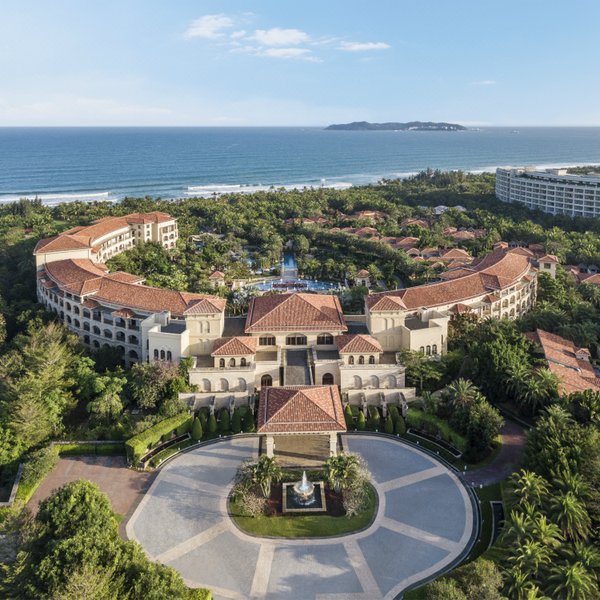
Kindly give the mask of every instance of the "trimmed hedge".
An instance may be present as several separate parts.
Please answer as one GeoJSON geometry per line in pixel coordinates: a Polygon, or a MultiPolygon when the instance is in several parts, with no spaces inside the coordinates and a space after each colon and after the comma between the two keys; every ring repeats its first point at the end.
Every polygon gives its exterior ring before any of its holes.
{"type": "Polygon", "coordinates": [[[189,432],[191,429],[193,418],[189,413],[181,413],[164,420],[126,441],[125,445],[128,456],[136,466],[142,457],[146,454],[149,449],[159,443],[164,436],[167,440],[174,435],[182,435],[189,432]],[[177,433],[182,430],[181,434],[177,433]]]}
{"type": "Polygon", "coordinates": [[[155,468],[159,465],[165,460],[171,456],[178,453],[179,451],[196,443],[198,443],[191,439],[187,439],[165,449],[153,456],[149,463],[151,467],[155,468]]]}
{"type": "Polygon", "coordinates": [[[439,435],[441,439],[449,443],[457,449],[464,453],[467,444],[466,439],[451,428],[447,422],[431,414],[424,412],[409,406],[407,417],[407,423],[408,427],[434,435],[439,435]]]}
{"type": "Polygon", "coordinates": [[[58,453],[55,446],[47,446],[29,454],[23,464],[23,469],[22,476],[17,489],[16,499],[25,503],[27,503],[39,485],[43,480],[57,464],[59,459],[58,453]]]}
{"type": "Polygon", "coordinates": [[[124,444],[80,444],[74,443],[72,444],[55,444],[55,448],[60,456],[100,455],[104,456],[121,455],[125,455],[125,448],[124,444]]]}

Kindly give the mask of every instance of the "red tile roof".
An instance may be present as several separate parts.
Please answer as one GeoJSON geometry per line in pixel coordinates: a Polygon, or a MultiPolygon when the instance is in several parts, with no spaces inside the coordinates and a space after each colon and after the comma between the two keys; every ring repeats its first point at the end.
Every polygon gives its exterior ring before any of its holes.
{"type": "Polygon", "coordinates": [[[340,353],[355,353],[359,354],[370,353],[380,353],[384,351],[381,345],[375,338],[370,335],[360,334],[346,334],[344,335],[340,335],[335,338],[335,342],[340,353]]]}
{"type": "Polygon", "coordinates": [[[589,351],[585,349],[579,349],[569,340],[542,330],[538,329],[534,332],[530,332],[526,334],[533,342],[542,347],[549,369],[559,377],[561,381],[559,389],[562,394],[568,394],[589,389],[600,392],[600,381],[588,359],[579,359],[577,355],[588,355],[589,351]]]}
{"type": "Polygon", "coordinates": [[[60,287],[77,295],[93,294],[94,300],[126,308],[148,312],[170,311],[174,316],[183,316],[189,309],[193,314],[216,313],[224,311],[226,301],[224,299],[202,294],[195,294],[151,287],[135,283],[139,278],[135,276],[121,273],[109,274],[97,264],[87,259],[66,259],[45,264],[48,275],[60,287]]]}
{"type": "Polygon", "coordinates": [[[219,271],[215,271],[209,275],[209,279],[224,279],[225,275],[223,272],[219,271]]]}
{"type": "Polygon", "coordinates": [[[509,253],[502,249],[497,249],[480,261],[476,266],[459,270],[461,275],[452,278],[449,272],[444,275],[451,279],[438,283],[428,284],[387,292],[373,294],[367,297],[366,301],[370,311],[380,311],[399,310],[389,303],[389,298],[400,298],[406,309],[414,309],[458,303],[500,289],[504,289],[517,283],[525,277],[530,270],[529,258],[513,253],[509,253]]]}
{"type": "Polygon", "coordinates": [[[347,329],[339,300],[336,296],[304,293],[290,293],[277,295],[257,297],[252,299],[245,326],[246,333],[257,332],[284,331],[346,331],[347,329]]]}
{"type": "Polygon", "coordinates": [[[261,388],[258,411],[258,433],[292,433],[346,431],[346,427],[341,399],[337,386],[290,386],[286,387],[265,387],[261,388]]]}
{"type": "Polygon", "coordinates": [[[246,337],[240,336],[238,337],[225,337],[215,340],[212,351],[211,356],[244,356],[256,353],[256,348],[257,338],[248,336],[246,337]]]}
{"type": "Polygon", "coordinates": [[[357,277],[364,278],[370,277],[369,276],[369,271],[365,269],[361,269],[361,270],[357,272],[357,277]]]}

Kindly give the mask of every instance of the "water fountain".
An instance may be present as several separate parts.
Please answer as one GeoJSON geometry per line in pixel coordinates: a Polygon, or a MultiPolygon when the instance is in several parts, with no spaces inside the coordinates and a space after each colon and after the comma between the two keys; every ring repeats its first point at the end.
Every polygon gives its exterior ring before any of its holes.
{"type": "Polygon", "coordinates": [[[326,510],[326,504],[324,482],[314,482],[309,481],[305,471],[303,471],[302,479],[294,483],[283,483],[283,502],[282,513],[297,512],[321,512],[326,510]]]}

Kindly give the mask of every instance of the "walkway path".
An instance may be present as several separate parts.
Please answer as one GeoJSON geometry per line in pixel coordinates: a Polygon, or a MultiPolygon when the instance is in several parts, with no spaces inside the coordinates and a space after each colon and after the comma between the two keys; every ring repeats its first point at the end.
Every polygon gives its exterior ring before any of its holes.
{"type": "Polygon", "coordinates": [[[162,469],[125,528],[129,537],[138,540],[152,558],[176,568],[190,586],[211,588],[216,599],[233,598],[308,600],[391,600],[409,586],[433,575],[459,561],[472,544],[474,516],[470,495],[455,474],[424,453],[394,439],[365,435],[345,435],[344,447],[360,454],[368,461],[379,497],[378,513],[373,524],[362,532],[336,538],[308,539],[252,538],[237,529],[227,514],[227,497],[235,471],[242,461],[257,455],[258,441],[256,437],[236,438],[201,447],[176,458],[162,469]]]}
{"type": "Polygon", "coordinates": [[[284,374],[284,383],[286,386],[291,385],[310,385],[310,375],[306,349],[301,350],[286,350],[286,364],[284,374]]]}
{"type": "Polygon", "coordinates": [[[500,432],[502,436],[502,446],[498,455],[489,465],[473,471],[462,474],[462,479],[469,485],[479,487],[480,485],[487,486],[502,481],[518,470],[522,460],[526,443],[526,435],[524,430],[521,426],[514,422],[506,419],[505,423],[500,432]]]}

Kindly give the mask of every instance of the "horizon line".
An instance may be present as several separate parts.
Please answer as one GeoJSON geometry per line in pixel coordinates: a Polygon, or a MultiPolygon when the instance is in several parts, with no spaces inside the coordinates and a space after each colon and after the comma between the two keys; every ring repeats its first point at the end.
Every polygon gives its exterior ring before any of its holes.
{"type": "MultiPolygon", "coordinates": [[[[247,128],[301,128],[324,129],[330,126],[330,124],[311,124],[295,125],[291,124],[281,125],[266,124],[254,125],[241,124],[235,125],[207,124],[185,125],[153,124],[135,125],[137,124],[104,124],[100,125],[88,124],[15,124],[8,125],[0,124],[0,129],[49,128],[130,128],[215,128],[224,129],[247,128]]],[[[471,130],[485,128],[566,128],[600,128],[600,123],[596,124],[530,124],[526,125],[525,124],[477,124],[463,125],[467,130],[471,130]]],[[[462,125],[461,123],[452,121],[444,121],[444,122],[462,125]]],[[[460,133],[460,131],[450,131],[446,133],[460,133]]],[[[364,130],[372,133],[378,130],[364,130]]],[[[381,132],[388,132],[393,130],[381,130],[381,132]]],[[[381,123],[388,122],[395,122],[393,121],[381,121],[381,123]]],[[[429,131],[423,131],[425,134],[429,131]]]]}

